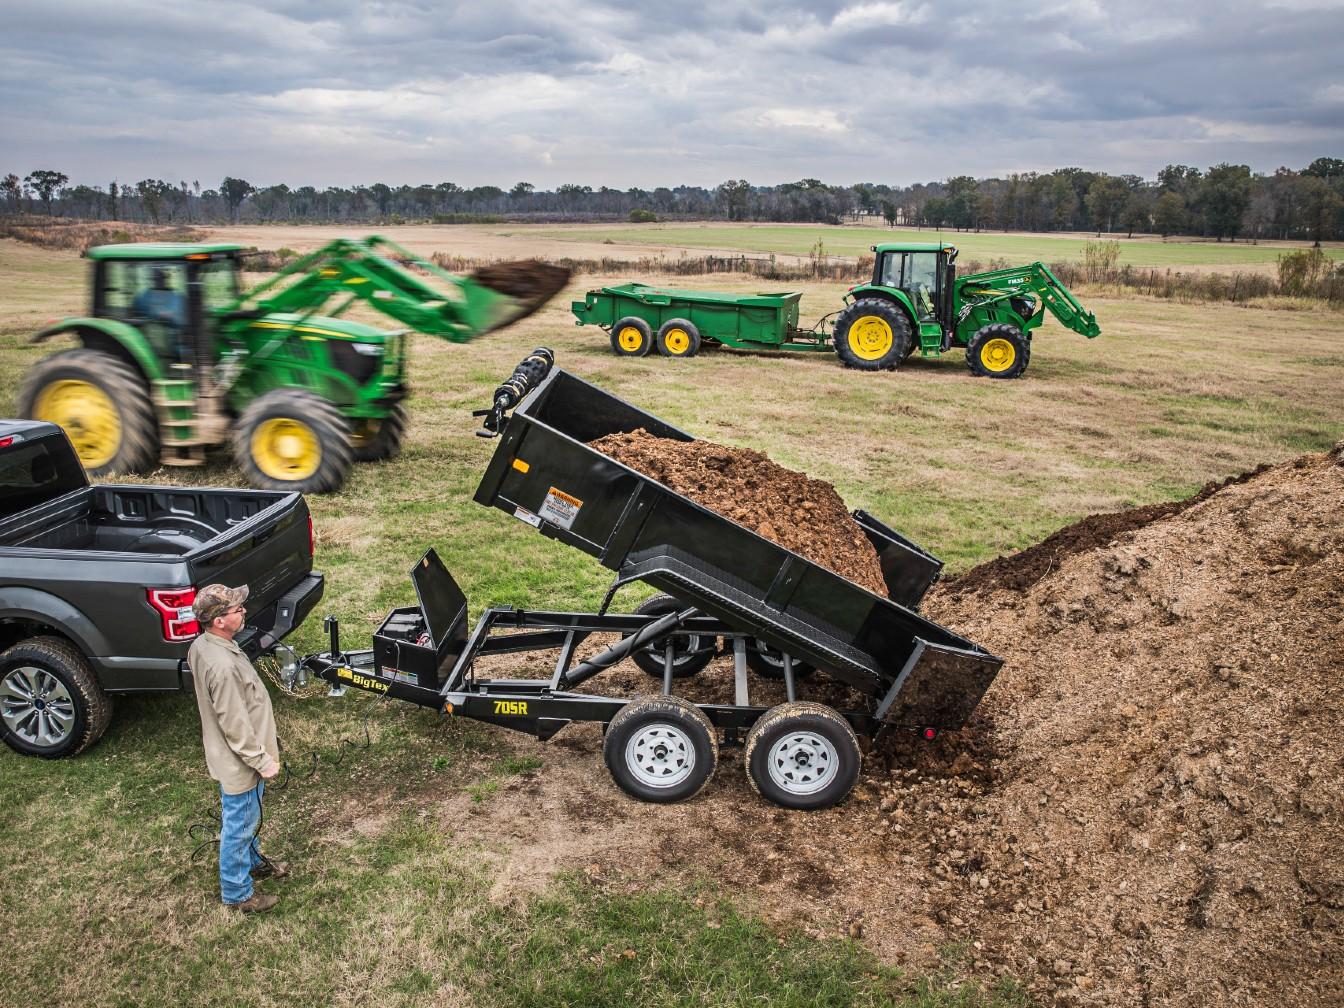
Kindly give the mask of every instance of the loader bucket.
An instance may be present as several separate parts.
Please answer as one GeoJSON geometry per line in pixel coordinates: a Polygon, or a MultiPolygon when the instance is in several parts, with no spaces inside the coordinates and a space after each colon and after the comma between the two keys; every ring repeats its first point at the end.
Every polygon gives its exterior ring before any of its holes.
{"type": "Polygon", "coordinates": [[[571,274],[569,269],[534,260],[495,263],[475,270],[468,279],[481,286],[506,296],[508,300],[503,306],[497,306],[490,322],[482,332],[488,332],[508,326],[534,313],[568,284],[571,274]]]}

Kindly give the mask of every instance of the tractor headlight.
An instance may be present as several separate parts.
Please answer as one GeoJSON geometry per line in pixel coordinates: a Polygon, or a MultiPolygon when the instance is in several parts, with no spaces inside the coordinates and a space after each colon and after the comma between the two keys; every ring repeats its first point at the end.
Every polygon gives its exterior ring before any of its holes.
{"type": "Polygon", "coordinates": [[[361,343],[354,343],[353,345],[356,352],[365,356],[380,356],[385,352],[384,348],[381,344],[361,343]]]}

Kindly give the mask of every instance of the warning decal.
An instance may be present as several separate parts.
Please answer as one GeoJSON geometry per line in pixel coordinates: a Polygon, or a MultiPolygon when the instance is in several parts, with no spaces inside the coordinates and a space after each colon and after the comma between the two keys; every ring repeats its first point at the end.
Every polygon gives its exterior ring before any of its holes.
{"type": "Polygon", "coordinates": [[[554,487],[551,487],[539,511],[540,516],[557,526],[567,530],[571,529],[574,522],[583,503],[580,499],[574,497],[554,487]]]}

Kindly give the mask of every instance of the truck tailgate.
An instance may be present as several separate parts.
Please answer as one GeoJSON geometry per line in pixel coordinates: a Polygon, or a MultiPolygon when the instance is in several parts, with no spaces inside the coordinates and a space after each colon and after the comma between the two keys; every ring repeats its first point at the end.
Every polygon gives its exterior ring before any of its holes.
{"type": "Polygon", "coordinates": [[[250,614],[258,612],[277,600],[306,576],[311,568],[311,526],[307,504],[298,493],[286,493],[271,505],[187,555],[192,584],[198,588],[215,582],[233,586],[248,584],[250,591],[247,607],[250,614]]]}

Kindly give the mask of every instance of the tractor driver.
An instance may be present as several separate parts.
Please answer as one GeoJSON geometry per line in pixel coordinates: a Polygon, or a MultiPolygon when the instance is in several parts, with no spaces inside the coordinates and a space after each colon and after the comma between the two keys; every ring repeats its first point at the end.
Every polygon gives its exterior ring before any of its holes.
{"type": "Polygon", "coordinates": [[[186,305],[184,296],[172,287],[169,269],[157,265],[151,272],[151,286],[139,292],[132,301],[132,310],[139,316],[150,321],[161,323],[172,328],[177,332],[184,330],[186,325],[186,305]]]}

